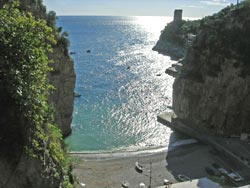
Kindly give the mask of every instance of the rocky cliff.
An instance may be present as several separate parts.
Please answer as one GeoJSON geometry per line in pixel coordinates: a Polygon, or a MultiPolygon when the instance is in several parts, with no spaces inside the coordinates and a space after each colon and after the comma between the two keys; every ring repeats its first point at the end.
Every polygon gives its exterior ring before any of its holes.
{"type": "MultiPolygon", "coordinates": [[[[158,52],[164,55],[168,55],[169,56],[174,60],[178,60],[184,57],[186,52],[186,47],[189,46],[189,40],[192,40],[193,36],[196,35],[198,27],[199,27],[199,20],[193,21],[189,21],[183,20],[179,19],[175,19],[171,22],[167,24],[167,25],[161,33],[160,37],[156,44],[153,48],[153,50],[158,52]]],[[[175,14],[174,19],[176,16],[175,14]]]]}
{"type": "MultiPolygon", "coordinates": [[[[65,41],[63,45],[60,41],[54,47],[53,53],[48,55],[52,61],[53,60],[52,66],[54,70],[50,74],[49,72],[48,78],[51,84],[55,85],[55,90],[51,93],[50,100],[55,109],[55,117],[56,123],[62,132],[63,136],[68,136],[71,132],[71,126],[73,107],[74,100],[74,96],[75,80],[76,78],[74,70],[73,62],[69,55],[68,56],[68,51],[65,47],[65,41]]],[[[20,9],[25,11],[30,12],[37,18],[46,20],[49,26],[54,27],[55,21],[55,13],[51,12],[48,15],[46,12],[46,7],[42,4],[42,0],[20,0],[20,9]]],[[[0,2],[0,7],[1,7],[10,0],[4,0],[0,2]]],[[[62,38],[59,35],[58,38],[62,38]]]]}
{"type": "Polygon", "coordinates": [[[218,134],[227,135],[239,134],[242,132],[250,132],[250,33],[250,1],[244,1],[237,6],[231,6],[224,9],[215,15],[202,19],[200,27],[196,38],[191,48],[190,47],[183,62],[183,67],[180,74],[176,79],[173,86],[173,108],[178,117],[191,126],[201,129],[205,129],[218,134]]]}
{"type": "MultiPolygon", "coordinates": [[[[61,130],[64,137],[69,135],[71,132],[71,125],[73,109],[74,101],[74,95],[75,81],[76,77],[75,74],[73,61],[70,57],[67,47],[69,42],[65,35],[59,31],[55,26],[55,22],[56,16],[54,12],[46,13],[46,7],[42,5],[42,1],[40,0],[37,1],[33,0],[21,0],[21,8],[26,11],[31,11],[35,17],[41,19],[41,18],[46,20],[48,25],[54,29],[57,34],[57,44],[53,48],[53,53],[49,54],[49,58],[54,62],[50,66],[54,69],[48,74],[48,78],[50,82],[55,88],[51,94],[49,100],[53,106],[55,110],[55,119],[56,123],[61,130]]],[[[61,30],[61,28],[58,29],[61,30]]]]}
{"type": "Polygon", "coordinates": [[[17,108],[15,102],[11,96],[7,91],[6,93],[5,81],[1,79],[0,84],[0,91],[1,95],[0,100],[0,111],[1,115],[0,122],[1,127],[0,136],[0,187],[3,188],[47,188],[52,188],[59,187],[63,180],[63,173],[61,165],[55,162],[52,156],[46,156],[46,162],[44,159],[43,163],[39,157],[29,156],[23,146],[27,144],[27,142],[31,142],[28,135],[30,134],[28,130],[30,122],[25,119],[17,108]]]}
{"type": "Polygon", "coordinates": [[[54,107],[55,111],[55,119],[56,123],[61,130],[64,137],[71,133],[71,126],[72,116],[74,101],[74,96],[75,80],[76,78],[74,70],[73,62],[67,54],[65,55],[63,51],[63,47],[62,46],[58,46],[54,48],[53,53],[49,55],[53,62],[51,65],[53,67],[53,71],[49,73],[48,77],[50,81],[51,84],[55,86],[55,90],[51,93],[50,100],[54,107]]]}
{"type": "Polygon", "coordinates": [[[46,10],[41,0],[22,0],[20,6],[16,2],[5,0],[0,2],[0,108],[0,187],[9,188],[56,188],[72,188],[73,181],[70,171],[69,164],[65,156],[62,145],[62,136],[56,125],[60,128],[64,136],[68,135],[71,131],[70,126],[73,106],[75,75],[73,66],[73,62],[68,55],[67,44],[67,40],[54,25],[55,21],[55,13],[50,13],[46,14],[46,10]],[[13,2],[4,8],[3,5],[8,2],[13,2]],[[54,86],[54,90],[50,90],[51,86],[48,82],[54,86]],[[50,67],[54,69],[49,73],[50,67]],[[48,64],[52,59],[53,63],[48,64]]]}
{"type": "Polygon", "coordinates": [[[160,36],[160,38],[156,44],[153,48],[153,50],[158,52],[164,55],[167,55],[171,57],[171,59],[177,60],[183,57],[184,57],[185,51],[184,37],[183,36],[180,29],[183,23],[182,21],[178,22],[172,22],[168,24],[162,32],[160,36]]]}

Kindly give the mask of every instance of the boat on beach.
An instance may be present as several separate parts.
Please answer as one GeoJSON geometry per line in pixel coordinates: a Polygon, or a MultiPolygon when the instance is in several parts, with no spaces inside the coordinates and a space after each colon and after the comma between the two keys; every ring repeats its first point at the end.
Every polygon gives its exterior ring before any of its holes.
{"type": "Polygon", "coordinates": [[[136,160],[135,167],[135,168],[137,172],[142,173],[143,171],[143,165],[141,164],[137,161],[136,160]]]}
{"type": "Polygon", "coordinates": [[[164,179],[163,182],[164,185],[169,185],[173,184],[170,180],[166,179],[164,179]]]}
{"type": "Polygon", "coordinates": [[[129,182],[125,181],[122,183],[122,188],[129,188],[129,182]]]}

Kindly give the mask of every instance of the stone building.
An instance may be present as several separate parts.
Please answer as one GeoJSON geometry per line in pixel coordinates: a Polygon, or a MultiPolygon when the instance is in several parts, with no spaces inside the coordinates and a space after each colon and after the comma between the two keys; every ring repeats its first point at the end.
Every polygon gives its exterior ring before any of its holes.
{"type": "Polygon", "coordinates": [[[182,16],[183,10],[181,9],[176,9],[174,12],[174,22],[178,22],[182,20],[182,16]]]}

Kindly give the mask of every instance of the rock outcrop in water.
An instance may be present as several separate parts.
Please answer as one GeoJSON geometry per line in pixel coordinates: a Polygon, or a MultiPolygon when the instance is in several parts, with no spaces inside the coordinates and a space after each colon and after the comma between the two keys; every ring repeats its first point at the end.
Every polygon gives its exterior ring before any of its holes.
{"type": "Polygon", "coordinates": [[[225,135],[239,134],[243,132],[250,132],[250,34],[250,1],[244,1],[237,6],[231,6],[224,9],[215,15],[202,19],[201,24],[196,39],[191,48],[188,49],[186,56],[183,62],[183,67],[180,74],[176,79],[173,86],[173,109],[178,117],[190,126],[200,129],[208,130],[214,133],[225,135]]]}

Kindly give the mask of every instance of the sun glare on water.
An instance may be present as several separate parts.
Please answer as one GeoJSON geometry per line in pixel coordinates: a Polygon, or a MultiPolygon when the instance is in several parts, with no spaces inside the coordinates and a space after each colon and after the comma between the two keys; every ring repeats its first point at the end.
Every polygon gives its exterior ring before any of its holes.
{"type": "Polygon", "coordinates": [[[76,51],[75,60],[77,78],[76,87],[76,91],[82,94],[82,97],[75,100],[74,113],[72,125],[73,132],[71,136],[67,138],[66,142],[69,146],[69,150],[74,151],[83,151],[87,152],[92,151],[98,152],[102,151],[135,150],[152,147],[167,146],[171,130],[157,122],[157,115],[166,111],[168,106],[172,104],[172,88],[173,78],[164,73],[165,69],[173,63],[168,56],[164,56],[152,50],[165,26],[172,21],[172,17],[154,17],[145,16],[141,17],[94,17],[64,18],[72,20],[65,20],[64,25],[69,24],[72,38],[72,51],[76,51]],[[80,49],[91,49],[91,53],[81,53],[77,51],[80,49]],[[73,20],[77,23],[72,25],[73,20]]]}
{"type": "Polygon", "coordinates": [[[153,34],[154,37],[158,38],[160,34],[159,30],[160,31],[163,30],[167,23],[171,22],[173,18],[171,17],[149,16],[137,16],[136,18],[135,16],[135,21],[137,24],[142,26],[142,28],[149,32],[153,34]]]}

